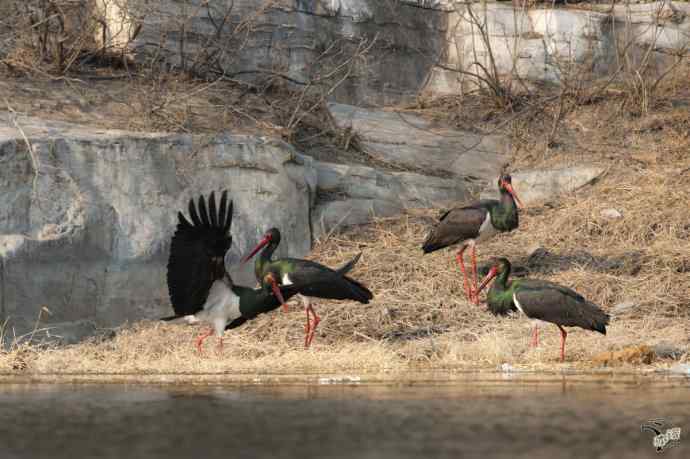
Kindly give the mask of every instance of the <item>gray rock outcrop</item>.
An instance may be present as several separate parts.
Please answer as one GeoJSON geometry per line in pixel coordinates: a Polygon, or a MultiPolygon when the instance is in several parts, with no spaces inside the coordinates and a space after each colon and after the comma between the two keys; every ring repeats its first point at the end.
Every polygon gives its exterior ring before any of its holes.
{"type": "Polygon", "coordinates": [[[139,62],[157,61],[210,76],[221,74],[255,84],[274,79],[292,84],[297,88],[330,72],[359,52],[361,56],[342,68],[333,83],[349,72],[349,76],[334,90],[333,97],[347,103],[384,105],[413,100],[428,78],[436,56],[440,55],[445,44],[445,12],[427,0],[395,2],[372,0],[248,0],[196,2],[183,2],[167,0],[128,0],[119,12],[110,11],[109,29],[116,35],[132,35],[137,23],[142,25],[139,32],[127,46],[139,62]]]}
{"type": "MultiPolygon", "coordinates": [[[[543,202],[574,191],[595,181],[604,172],[603,168],[595,166],[575,166],[563,168],[536,170],[512,173],[513,185],[518,196],[525,205],[543,202]]],[[[483,199],[496,198],[498,194],[497,182],[493,181],[479,196],[483,199]]]]}
{"type": "Polygon", "coordinates": [[[583,8],[554,7],[547,5],[528,7],[517,7],[507,2],[468,3],[448,2],[455,5],[448,14],[448,43],[443,66],[435,69],[426,89],[433,93],[456,93],[459,87],[474,88],[479,80],[473,75],[487,76],[480,65],[492,72],[494,67],[499,76],[512,75],[512,80],[520,80],[524,83],[537,82],[559,83],[574,79],[581,83],[586,79],[612,75],[620,71],[620,51],[625,50],[625,62],[629,69],[639,68],[643,59],[647,59],[647,70],[660,75],[675,62],[677,53],[688,55],[690,40],[690,6],[684,2],[659,1],[639,4],[593,4],[583,8]],[[459,69],[465,73],[447,69],[459,69]]]}
{"type": "Polygon", "coordinates": [[[364,166],[315,162],[319,196],[312,217],[312,226],[315,239],[343,226],[365,223],[375,217],[389,217],[403,213],[406,208],[441,207],[470,198],[470,192],[462,179],[447,179],[406,172],[387,172],[364,166]]]}
{"type": "Polygon", "coordinates": [[[503,135],[485,135],[443,127],[416,115],[391,111],[373,110],[344,104],[330,103],[329,108],[338,127],[343,128],[350,128],[358,135],[367,155],[382,163],[423,174],[470,179],[474,178],[484,182],[494,181],[499,170],[506,160],[510,147],[509,139],[503,135]]]}

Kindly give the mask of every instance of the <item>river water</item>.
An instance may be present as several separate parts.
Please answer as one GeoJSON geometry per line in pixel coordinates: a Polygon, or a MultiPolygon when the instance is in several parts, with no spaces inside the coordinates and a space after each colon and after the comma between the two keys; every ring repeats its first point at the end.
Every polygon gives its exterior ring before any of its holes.
{"type": "Polygon", "coordinates": [[[682,378],[664,381],[628,379],[620,382],[610,378],[575,379],[565,376],[539,382],[516,379],[471,379],[441,383],[429,381],[388,384],[220,384],[198,385],[80,384],[21,384],[0,382],[0,459],[191,458],[385,458],[606,458],[690,458],[690,380],[682,378]],[[654,450],[652,432],[641,430],[641,424],[651,419],[664,419],[663,428],[681,427],[681,440],[659,454],[654,450]]]}

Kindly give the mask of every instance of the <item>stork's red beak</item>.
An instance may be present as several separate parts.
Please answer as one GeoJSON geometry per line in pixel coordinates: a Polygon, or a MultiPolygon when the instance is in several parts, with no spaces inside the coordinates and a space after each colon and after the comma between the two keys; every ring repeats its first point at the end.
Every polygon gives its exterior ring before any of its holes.
{"type": "Polygon", "coordinates": [[[479,294],[498,273],[498,270],[496,266],[492,266],[489,271],[489,272],[482,281],[477,290],[476,294],[479,295],[479,294]]]}
{"type": "Polygon", "coordinates": [[[503,184],[504,188],[509,192],[518,205],[519,208],[523,208],[525,207],[519,198],[517,194],[512,186],[512,184],[504,181],[503,184]]]}
{"type": "Polygon", "coordinates": [[[264,236],[260,242],[257,245],[249,254],[242,258],[241,262],[242,262],[243,265],[245,263],[255,256],[257,252],[259,252],[263,247],[269,243],[271,239],[270,236],[264,236]]]}

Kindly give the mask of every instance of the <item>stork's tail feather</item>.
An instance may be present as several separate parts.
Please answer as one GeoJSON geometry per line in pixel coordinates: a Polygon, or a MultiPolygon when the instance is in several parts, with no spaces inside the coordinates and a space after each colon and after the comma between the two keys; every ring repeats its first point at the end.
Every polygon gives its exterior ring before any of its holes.
{"type": "Polygon", "coordinates": [[[372,298],[373,300],[373,295],[371,291],[361,283],[349,277],[344,276],[344,280],[347,282],[351,292],[353,293],[353,299],[361,303],[367,304],[372,298]]]}
{"type": "Polygon", "coordinates": [[[350,298],[362,303],[368,303],[373,297],[372,292],[359,282],[345,275],[352,270],[361,257],[362,253],[361,251],[351,260],[335,271],[340,275],[341,275],[347,284],[353,296],[350,298]]]}
{"type": "Polygon", "coordinates": [[[430,253],[443,248],[447,245],[443,244],[436,240],[436,236],[434,231],[432,229],[424,241],[422,247],[423,253],[430,253]]]}
{"type": "Polygon", "coordinates": [[[590,324],[591,330],[596,331],[602,334],[606,335],[606,327],[610,321],[610,316],[596,305],[590,302],[587,302],[588,310],[589,308],[588,315],[590,320],[590,324]]]}
{"type": "Polygon", "coordinates": [[[351,271],[359,260],[361,258],[362,252],[359,252],[353,259],[346,263],[341,267],[336,270],[340,275],[344,275],[351,271]]]}

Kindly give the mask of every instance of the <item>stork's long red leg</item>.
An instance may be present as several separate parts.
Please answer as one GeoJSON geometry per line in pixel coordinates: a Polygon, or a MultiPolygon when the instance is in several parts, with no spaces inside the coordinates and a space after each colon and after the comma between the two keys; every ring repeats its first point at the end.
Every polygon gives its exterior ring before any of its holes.
{"type": "Polygon", "coordinates": [[[202,346],[205,339],[212,335],[214,331],[211,327],[206,333],[199,335],[195,341],[195,344],[199,354],[202,354],[202,346]]]}
{"type": "Polygon", "coordinates": [[[559,325],[557,325],[561,332],[561,361],[564,362],[565,358],[565,343],[567,336],[567,332],[559,325]]]}
{"type": "Polygon", "coordinates": [[[305,347],[309,347],[314,337],[315,331],[317,327],[321,320],[316,313],[311,304],[310,303],[307,309],[307,313],[311,312],[313,316],[313,321],[310,322],[310,328],[308,333],[305,339],[305,347]]]}
{"type": "MultiPolygon", "coordinates": [[[[310,319],[310,312],[309,308],[305,305],[306,320],[305,329],[305,336],[309,334],[311,326],[310,319]]],[[[305,341],[306,343],[306,339],[305,337],[305,341]]]]}
{"type": "Polygon", "coordinates": [[[534,347],[537,347],[539,342],[539,335],[538,324],[535,324],[534,327],[533,335],[531,344],[533,348],[534,347]]]}
{"type": "Polygon", "coordinates": [[[472,251],[471,255],[472,261],[472,266],[474,281],[474,285],[472,291],[471,289],[472,296],[476,305],[479,305],[478,281],[477,265],[476,256],[476,251],[475,246],[476,245],[472,244],[472,251]]]}
{"type": "Polygon", "coordinates": [[[304,308],[306,314],[305,333],[305,348],[309,347],[308,346],[308,338],[311,330],[310,309],[310,304],[311,304],[309,300],[306,296],[300,295],[304,308]]]}
{"type": "Polygon", "coordinates": [[[272,289],[274,294],[279,301],[281,302],[283,309],[283,311],[287,313],[288,311],[288,307],[282,295],[279,287],[276,281],[273,276],[269,274],[269,276],[267,277],[272,289]]]}
{"type": "Polygon", "coordinates": [[[469,302],[472,300],[472,295],[470,289],[469,281],[464,264],[464,252],[467,247],[466,245],[463,245],[461,249],[458,252],[456,256],[456,260],[459,265],[463,275],[463,282],[464,286],[465,294],[469,302]]]}

